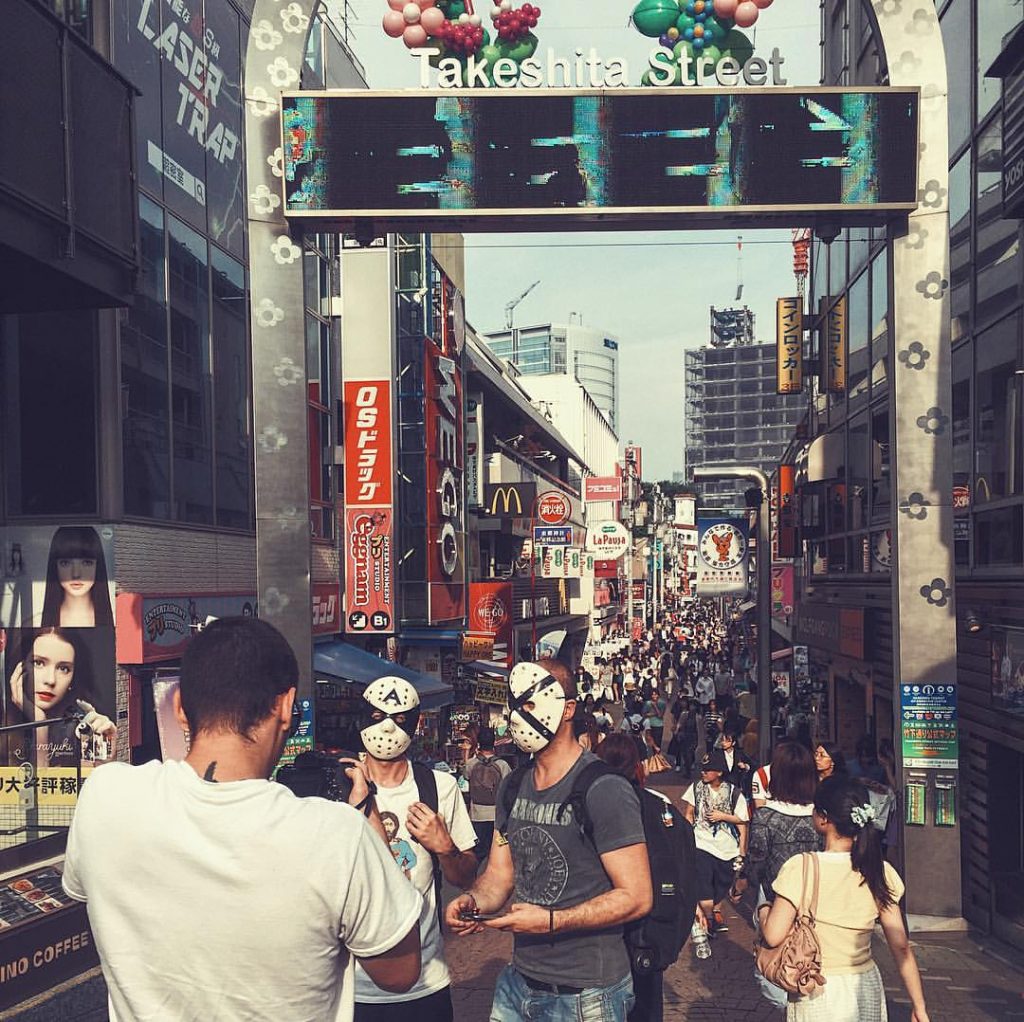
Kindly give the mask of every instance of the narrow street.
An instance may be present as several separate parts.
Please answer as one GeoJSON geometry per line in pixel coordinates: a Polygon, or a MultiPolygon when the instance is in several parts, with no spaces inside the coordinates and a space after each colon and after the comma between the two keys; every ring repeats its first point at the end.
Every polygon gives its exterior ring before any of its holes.
{"type": "MultiPolygon", "coordinates": [[[[979,935],[953,932],[913,936],[914,947],[925,985],[931,1022],[997,1022],[1024,1018],[1024,955],[1016,955],[1006,945],[983,941],[979,935]]],[[[752,932],[747,916],[726,908],[729,932],[715,939],[711,959],[698,961],[688,946],[665,977],[665,1022],[782,1022],[784,1016],[760,996],[753,977],[752,932]]],[[[512,937],[490,932],[470,938],[447,937],[446,952],[453,979],[453,996],[456,1022],[487,1022],[496,976],[511,957],[512,937]]],[[[910,1007],[884,940],[878,935],[875,941],[875,956],[885,981],[890,1022],[910,1022],[910,1007]]],[[[652,785],[678,803],[686,785],[667,774],[657,777],[652,785]]]]}

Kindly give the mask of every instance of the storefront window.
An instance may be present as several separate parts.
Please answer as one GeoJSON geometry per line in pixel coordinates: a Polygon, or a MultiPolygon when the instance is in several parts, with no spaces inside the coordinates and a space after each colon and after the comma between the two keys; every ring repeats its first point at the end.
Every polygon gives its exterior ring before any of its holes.
{"type": "Polygon", "coordinates": [[[978,336],[976,341],[975,480],[974,502],[978,504],[1021,493],[1021,442],[1020,377],[1015,374],[1019,363],[1020,314],[1005,319],[994,327],[978,336]]]}
{"type": "Polygon", "coordinates": [[[971,73],[971,0],[953,0],[942,17],[941,26],[946,56],[948,80],[957,86],[950,88],[948,96],[949,146],[950,153],[955,152],[968,138],[971,128],[971,97],[969,84],[973,77],[971,73]]]}
{"type": "Polygon", "coordinates": [[[1024,546],[1022,531],[1022,508],[1018,505],[1000,510],[975,514],[975,564],[979,567],[1016,566],[1021,565],[1024,546]]]}
{"type": "Polygon", "coordinates": [[[171,346],[173,454],[175,518],[182,521],[213,525],[212,418],[212,373],[210,341],[208,247],[205,239],[172,216],[169,221],[170,342],[171,346]]]}
{"type": "Polygon", "coordinates": [[[971,404],[972,346],[969,342],[954,349],[952,357],[952,422],[953,478],[954,487],[967,487],[966,498],[969,502],[971,479],[972,446],[971,431],[971,404]]]}
{"type": "Polygon", "coordinates": [[[848,521],[850,530],[858,530],[866,525],[868,517],[868,496],[872,486],[870,451],[869,421],[867,414],[862,414],[850,421],[848,433],[848,521]]]}
{"type": "Polygon", "coordinates": [[[970,169],[970,153],[966,152],[949,172],[950,255],[951,259],[951,339],[954,343],[969,331],[972,269],[971,256],[971,229],[970,202],[971,192],[970,169]]]}
{"type": "Polygon", "coordinates": [[[976,22],[978,56],[976,71],[977,103],[977,119],[979,124],[1000,99],[1000,80],[986,77],[985,73],[1002,50],[1002,39],[1024,18],[1024,9],[1020,3],[1008,0],[1002,3],[979,3],[976,22]]]}
{"type": "Polygon", "coordinates": [[[1021,273],[1020,233],[1019,220],[1002,219],[1002,141],[1000,120],[996,118],[977,142],[976,224],[977,228],[975,263],[977,295],[976,323],[981,324],[992,320],[1015,304],[1018,296],[1021,273]]]}
{"type": "Polygon", "coordinates": [[[146,197],[140,196],[140,238],[141,268],[135,302],[128,310],[120,330],[121,390],[122,395],[124,500],[126,514],[159,519],[170,517],[170,475],[166,269],[164,215],[160,207],[146,197]]]}
{"type": "Polygon", "coordinates": [[[872,499],[872,522],[886,521],[890,514],[890,461],[889,415],[887,407],[883,406],[874,411],[871,421],[871,461],[873,488],[872,499]]]}
{"type": "Polygon", "coordinates": [[[873,400],[884,394],[888,386],[889,340],[888,319],[888,303],[889,295],[887,250],[883,250],[872,260],[871,269],[871,394],[873,400]]]}
{"type": "Polygon", "coordinates": [[[868,394],[870,349],[869,344],[869,308],[868,273],[864,271],[849,290],[848,301],[848,391],[851,411],[865,402],[868,394]]]}
{"type": "Polygon", "coordinates": [[[847,246],[845,233],[841,233],[828,247],[829,257],[829,281],[830,295],[835,296],[842,294],[845,288],[847,276],[847,246]]]}
{"type": "Polygon", "coordinates": [[[249,485],[252,457],[248,376],[247,313],[244,268],[217,248],[212,248],[212,318],[214,385],[216,495],[216,524],[229,528],[246,529],[251,528],[251,515],[249,485]]]}

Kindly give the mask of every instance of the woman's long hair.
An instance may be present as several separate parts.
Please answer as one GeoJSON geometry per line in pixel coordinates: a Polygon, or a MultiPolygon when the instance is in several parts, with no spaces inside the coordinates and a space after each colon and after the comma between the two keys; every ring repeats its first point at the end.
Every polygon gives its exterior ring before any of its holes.
{"type": "Polygon", "coordinates": [[[96,627],[113,625],[113,617],[109,595],[108,577],[102,545],[94,528],[87,526],[61,526],[55,532],[51,541],[47,567],[46,584],[41,622],[44,627],[56,627],[60,625],[60,613],[65,594],[59,578],[58,563],[61,559],[93,559],[96,564],[95,581],[90,593],[94,610],[94,622],[96,627]]]}
{"type": "Polygon", "coordinates": [[[607,736],[594,751],[597,756],[611,768],[632,783],[642,787],[643,781],[643,773],[637,745],[631,736],[617,731],[607,736]]]}
{"type": "Polygon", "coordinates": [[[846,776],[848,772],[847,767],[846,759],[839,744],[829,741],[819,741],[814,744],[814,749],[823,748],[833,762],[833,771],[831,776],[846,776]]]}
{"type": "Polygon", "coordinates": [[[860,781],[843,776],[833,776],[825,779],[819,786],[815,799],[815,811],[833,824],[841,837],[853,839],[851,861],[854,869],[860,873],[880,908],[885,909],[896,902],[885,878],[880,833],[871,820],[860,823],[853,816],[855,808],[870,806],[868,789],[860,781]]]}
{"type": "MultiPolygon", "coordinates": [[[[91,657],[79,629],[64,629],[57,627],[20,630],[16,647],[8,658],[7,685],[7,703],[10,715],[15,716],[19,713],[11,697],[10,680],[18,664],[22,664],[24,701],[28,701],[28,691],[35,691],[31,664],[36,640],[41,636],[51,634],[69,644],[74,651],[74,668],[71,685],[60,706],[69,699],[83,699],[89,702],[94,702],[94,681],[91,657]]],[[[22,721],[12,719],[7,723],[19,723],[31,719],[22,708],[21,713],[22,721]]]]}

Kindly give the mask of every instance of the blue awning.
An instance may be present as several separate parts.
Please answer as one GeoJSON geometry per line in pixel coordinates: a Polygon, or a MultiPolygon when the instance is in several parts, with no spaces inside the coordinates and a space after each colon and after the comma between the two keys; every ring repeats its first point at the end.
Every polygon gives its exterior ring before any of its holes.
{"type": "Polygon", "coordinates": [[[384,660],[347,642],[336,641],[317,645],[314,649],[314,672],[316,676],[335,681],[353,682],[365,685],[380,677],[387,675],[400,677],[410,682],[420,695],[422,709],[435,709],[453,702],[453,691],[451,687],[436,679],[393,662],[384,660]]]}

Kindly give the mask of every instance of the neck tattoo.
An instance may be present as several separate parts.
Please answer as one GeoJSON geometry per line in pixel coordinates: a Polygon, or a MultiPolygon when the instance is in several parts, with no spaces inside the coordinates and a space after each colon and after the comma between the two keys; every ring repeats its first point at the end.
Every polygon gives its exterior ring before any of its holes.
{"type": "Polygon", "coordinates": [[[217,783],[214,775],[217,764],[215,760],[208,765],[203,776],[204,781],[212,783],[217,783]]]}

